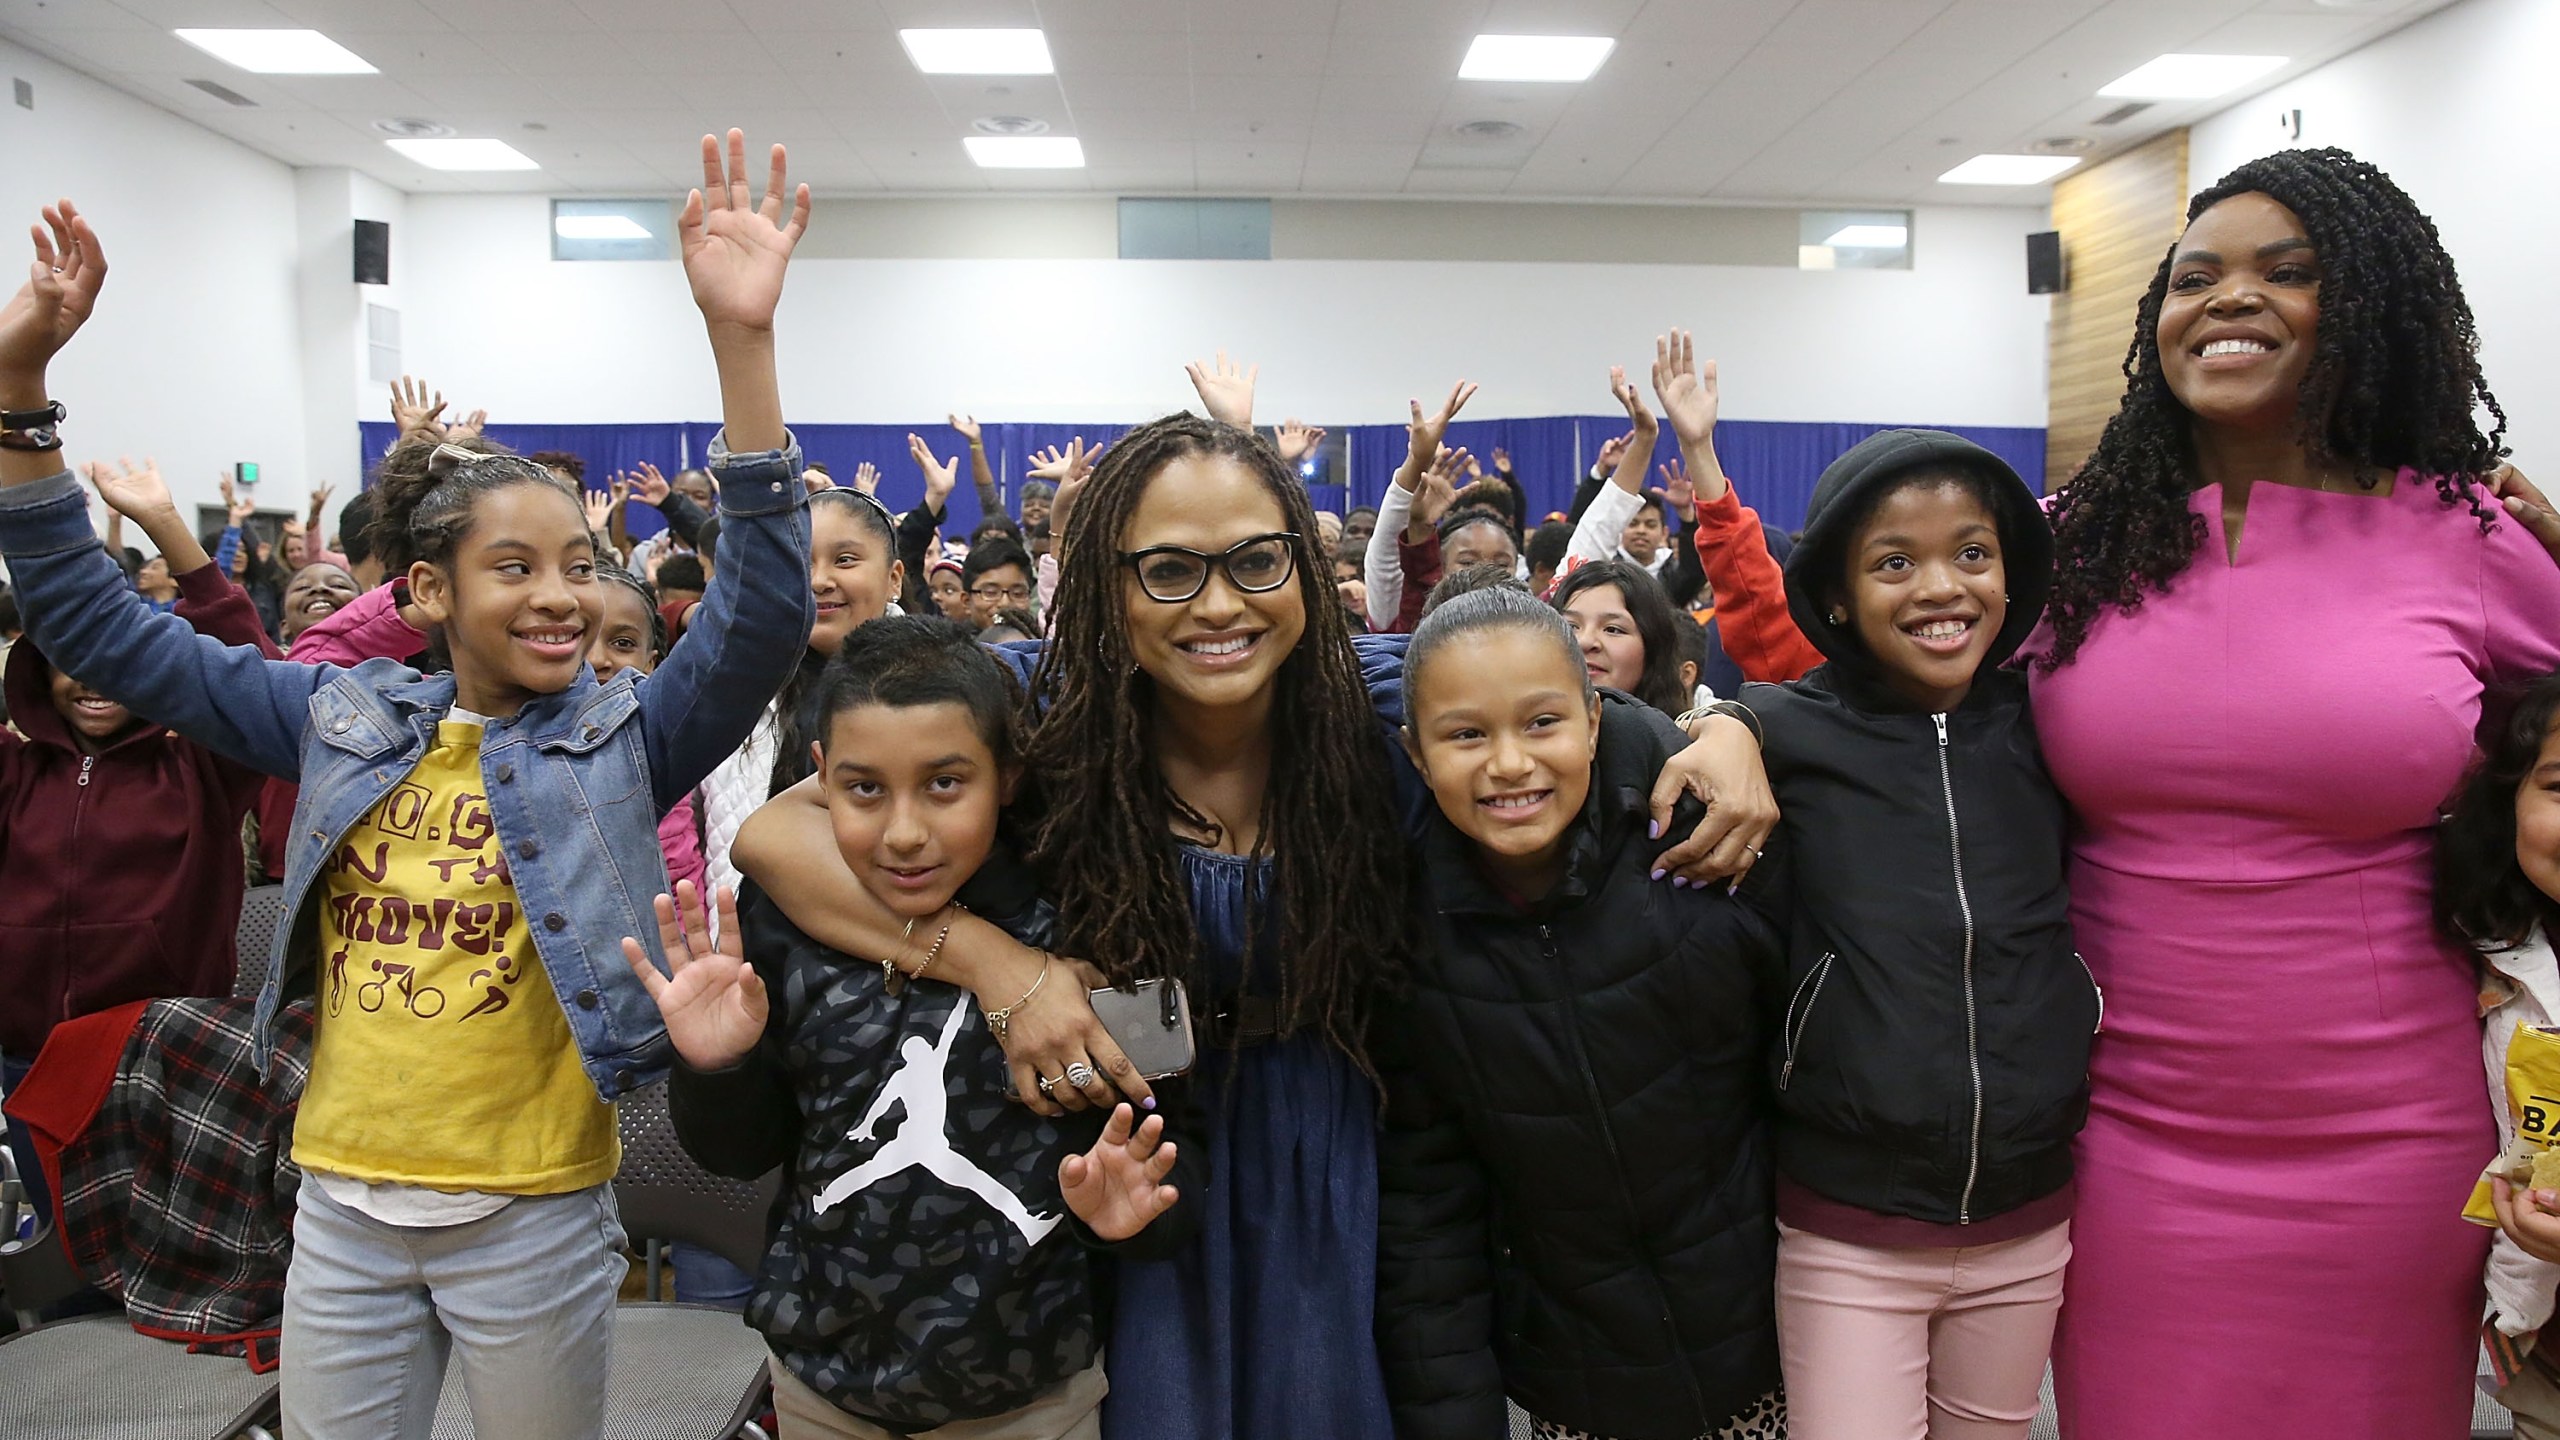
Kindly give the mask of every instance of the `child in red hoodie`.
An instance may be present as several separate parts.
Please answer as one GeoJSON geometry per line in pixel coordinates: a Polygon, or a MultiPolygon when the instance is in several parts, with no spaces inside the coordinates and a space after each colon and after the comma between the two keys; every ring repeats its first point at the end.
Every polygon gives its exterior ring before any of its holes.
{"type": "MultiPolygon", "coordinates": [[[[0,1085],[15,1086],[57,1023],[141,998],[229,994],[237,967],[234,941],[243,890],[242,819],[265,777],[117,706],[50,665],[31,640],[21,640],[10,652],[4,682],[17,733],[0,731],[0,1085]]],[[[91,479],[115,510],[138,523],[166,558],[179,586],[178,613],[206,634],[229,644],[250,644],[264,632],[248,595],[220,573],[181,518],[155,468],[91,469],[91,479]]],[[[10,1143],[38,1206],[50,1206],[25,1133],[12,1121],[10,1143]]]]}

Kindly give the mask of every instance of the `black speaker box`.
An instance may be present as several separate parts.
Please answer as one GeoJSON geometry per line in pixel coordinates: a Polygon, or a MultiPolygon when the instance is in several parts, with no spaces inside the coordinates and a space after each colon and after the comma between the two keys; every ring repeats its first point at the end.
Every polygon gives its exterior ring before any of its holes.
{"type": "Polygon", "coordinates": [[[385,285],[389,284],[390,232],[388,222],[358,219],[354,222],[353,279],[360,284],[385,285]]]}
{"type": "Polygon", "coordinates": [[[2058,231],[2030,233],[2026,238],[2028,292],[2032,294],[2053,294],[2063,292],[2066,283],[2061,237],[2058,231]]]}

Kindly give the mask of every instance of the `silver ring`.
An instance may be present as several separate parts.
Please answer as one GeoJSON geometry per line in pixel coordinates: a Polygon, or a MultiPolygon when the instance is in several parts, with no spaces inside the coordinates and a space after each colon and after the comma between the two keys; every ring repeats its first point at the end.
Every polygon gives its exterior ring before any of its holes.
{"type": "Polygon", "coordinates": [[[1059,1081],[1055,1078],[1043,1076],[1035,1076],[1037,1087],[1044,1097],[1053,1094],[1054,1088],[1059,1081]]]}
{"type": "Polygon", "coordinates": [[[1073,1088],[1082,1089],[1094,1083],[1098,1077],[1097,1072],[1089,1065],[1081,1061],[1072,1064],[1067,1068],[1062,1077],[1063,1082],[1073,1088]]]}
{"type": "Polygon", "coordinates": [[[1743,848],[1748,852],[1755,861],[1762,856],[1762,852],[1759,848],[1750,846],[1746,843],[1743,848]]]}

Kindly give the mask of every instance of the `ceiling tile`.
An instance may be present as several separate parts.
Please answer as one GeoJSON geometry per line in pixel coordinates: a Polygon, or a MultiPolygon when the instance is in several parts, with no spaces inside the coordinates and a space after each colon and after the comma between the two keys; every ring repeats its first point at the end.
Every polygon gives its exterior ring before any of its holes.
{"type": "Polygon", "coordinates": [[[107,0],[89,0],[76,4],[65,4],[58,0],[0,0],[0,32],[11,31],[40,33],[57,30],[137,30],[165,28],[107,0]]]}
{"type": "Polygon", "coordinates": [[[1188,73],[1192,55],[1190,37],[1178,27],[1170,30],[1066,30],[1050,33],[1047,38],[1060,82],[1078,87],[1090,77],[1133,75],[1179,76],[1188,73]]]}
{"type": "MultiPolygon", "coordinates": [[[[419,0],[267,0],[270,5],[295,25],[317,29],[352,49],[357,48],[349,38],[351,33],[451,33],[451,27],[419,0]]],[[[370,61],[375,57],[358,48],[370,61]]]]}
{"type": "Polygon", "coordinates": [[[1236,34],[1200,33],[1189,40],[1191,73],[1202,76],[1271,78],[1309,84],[1322,75],[1331,43],[1329,35],[1322,33],[1257,32],[1236,34]]]}

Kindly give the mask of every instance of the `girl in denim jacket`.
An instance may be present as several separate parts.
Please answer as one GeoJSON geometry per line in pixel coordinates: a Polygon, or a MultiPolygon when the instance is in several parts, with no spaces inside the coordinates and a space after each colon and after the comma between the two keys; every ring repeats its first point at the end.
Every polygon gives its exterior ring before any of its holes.
{"type": "Polygon", "coordinates": [[[290,922],[257,1010],[262,1037],[286,994],[314,999],[318,1029],[293,1145],[302,1185],[284,1316],[282,1402],[288,1436],[426,1435],[448,1356],[458,1351],[480,1436],[589,1437],[599,1433],[623,1239],[607,1185],[619,1162],[612,1099],[665,1075],[669,1047],[653,1001],[620,956],[623,936],[656,937],[645,900],[667,887],[656,820],[742,738],[802,645],[812,610],[795,564],[807,545],[799,455],[783,425],[772,361],[772,320],[788,258],[809,213],[806,187],[787,197],[780,146],[760,205],[746,188],[743,136],[730,131],[725,174],[717,141],[703,140],[705,182],[681,220],[684,265],[721,373],[725,430],[710,454],[725,513],[719,571],[686,644],[652,677],[597,683],[585,657],[603,610],[592,539],[575,494],[524,459],[449,448],[381,493],[376,530],[412,544],[411,599],[451,655],[452,673],[427,677],[387,659],[348,668],[277,661],[205,640],[143,606],[89,532],[85,504],[29,413],[46,406],[45,364],[88,316],[106,270],[95,232],[67,201],[46,210],[30,281],[0,314],[0,541],[40,643],[107,694],[220,752],[302,786],[286,854],[290,922]]]}

